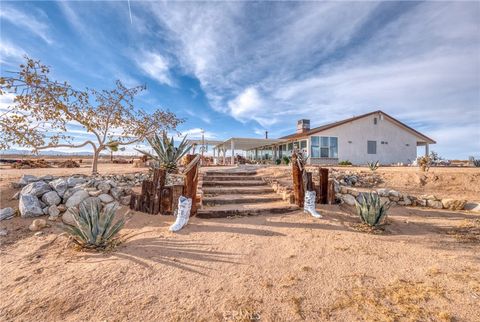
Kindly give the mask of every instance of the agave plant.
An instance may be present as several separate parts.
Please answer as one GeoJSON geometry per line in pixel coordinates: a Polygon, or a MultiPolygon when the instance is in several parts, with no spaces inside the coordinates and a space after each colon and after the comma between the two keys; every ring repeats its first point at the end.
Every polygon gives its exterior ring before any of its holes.
{"type": "Polygon", "coordinates": [[[161,139],[157,133],[151,138],[147,138],[148,142],[153,149],[157,155],[153,155],[145,151],[135,149],[139,152],[150,157],[158,162],[160,167],[166,169],[167,172],[172,173],[178,173],[178,164],[182,157],[188,153],[193,146],[186,141],[186,135],[177,148],[176,146],[175,148],[173,135],[169,140],[165,132],[163,132],[161,139]]]}
{"type": "Polygon", "coordinates": [[[473,159],[473,163],[475,167],[480,167],[480,159],[473,159]]]}
{"type": "Polygon", "coordinates": [[[380,165],[379,161],[373,162],[374,161],[370,162],[367,162],[367,164],[369,168],[372,172],[377,170],[378,169],[380,165]]]}
{"type": "Polygon", "coordinates": [[[74,242],[82,248],[93,249],[104,249],[114,244],[118,239],[117,234],[123,227],[126,221],[126,217],[124,216],[114,223],[115,214],[118,207],[106,207],[102,212],[100,211],[101,205],[99,202],[88,202],[84,202],[80,203],[79,209],[71,210],[75,224],[73,225],[66,224],[63,226],[65,231],[69,234],[74,242]]]}
{"type": "Polygon", "coordinates": [[[357,212],[363,222],[370,226],[376,226],[381,224],[382,220],[387,217],[387,212],[390,206],[389,202],[382,203],[380,198],[377,193],[362,193],[362,202],[360,203],[355,198],[355,204],[357,212]]]}

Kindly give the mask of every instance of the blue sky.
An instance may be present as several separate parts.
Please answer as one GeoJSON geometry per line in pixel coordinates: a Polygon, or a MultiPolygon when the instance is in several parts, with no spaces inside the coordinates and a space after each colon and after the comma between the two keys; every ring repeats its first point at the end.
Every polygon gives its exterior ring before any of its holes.
{"type": "MultiPolygon", "coordinates": [[[[138,97],[137,105],[148,111],[158,107],[168,108],[188,120],[178,129],[193,138],[199,137],[201,127],[212,140],[233,137],[263,137],[265,129],[273,138],[294,132],[296,119],[309,118],[314,126],[380,109],[435,139],[439,143],[432,148],[446,158],[466,158],[470,155],[480,155],[480,2],[175,2],[130,2],[130,13],[127,1],[1,2],[0,14],[1,24],[0,60],[2,71],[14,69],[26,54],[51,66],[53,75],[60,80],[66,80],[78,87],[111,88],[117,78],[129,85],[147,84],[148,90],[138,97]]],[[[79,141],[86,135],[73,125],[72,131],[79,141]]],[[[2,97],[0,108],[6,108],[8,97],[2,97]]]]}

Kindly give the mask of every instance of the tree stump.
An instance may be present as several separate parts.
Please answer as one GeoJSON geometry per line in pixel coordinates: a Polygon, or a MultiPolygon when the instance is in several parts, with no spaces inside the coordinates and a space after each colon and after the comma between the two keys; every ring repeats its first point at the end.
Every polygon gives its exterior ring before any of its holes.
{"type": "Polygon", "coordinates": [[[192,199],[192,205],[190,215],[195,216],[197,212],[196,198],[198,181],[199,177],[199,165],[200,157],[198,154],[196,155],[191,154],[186,156],[186,160],[187,166],[186,165],[187,172],[185,173],[184,188],[183,193],[185,197],[192,199]]]}
{"type": "Polygon", "coordinates": [[[294,152],[291,157],[292,169],[293,188],[294,192],[295,202],[299,207],[303,207],[304,205],[304,189],[303,182],[302,171],[299,167],[297,160],[298,160],[297,156],[298,155],[294,152]]]}
{"type": "Polygon", "coordinates": [[[329,188],[328,181],[328,172],[329,172],[328,168],[321,168],[320,166],[319,171],[319,192],[318,190],[319,196],[319,203],[322,204],[327,204],[328,200],[328,192],[329,188]]]}

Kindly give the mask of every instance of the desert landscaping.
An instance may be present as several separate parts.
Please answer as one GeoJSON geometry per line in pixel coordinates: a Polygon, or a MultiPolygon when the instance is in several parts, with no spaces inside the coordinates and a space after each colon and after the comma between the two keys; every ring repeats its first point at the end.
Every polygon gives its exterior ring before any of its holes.
{"type": "MultiPolygon", "coordinates": [[[[129,237],[113,250],[102,252],[78,251],[63,232],[61,220],[48,218],[46,227],[36,232],[28,229],[34,218],[16,217],[0,222],[2,232],[0,250],[3,276],[0,293],[9,294],[0,305],[2,320],[119,320],[156,319],[168,321],[202,320],[206,321],[281,320],[315,321],[362,320],[395,321],[411,320],[454,321],[475,321],[480,319],[478,304],[480,300],[480,213],[466,210],[458,211],[417,207],[392,206],[385,225],[379,230],[370,230],[361,225],[353,207],[343,203],[336,205],[317,205],[317,210],[324,218],[316,219],[298,210],[284,214],[208,219],[194,218],[177,234],[167,231],[175,217],[134,212],[120,235],[129,237]]],[[[405,194],[437,194],[443,198],[464,198],[470,201],[479,200],[478,186],[474,184],[480,175],[476,168],[431,168],[427,175],[414,168],[381,167],[375,174],[381,179],[372,188],[393,187],[405,194]],[[427,176],[427,182],[416,179],[427,176]]],[[[83,168],[17,169],[2,168],[1,196],[2,207],[16,207],[19,201],[10,199],[21,188],[11,188],[24,175],[70,176],[89,173],[86,164],[83,168]]],[[[133,178],[149,171],[128,165],[101,163],[98,170],[106,177],[111,174],[133,178]]],[[[289,166],[258,166],[258,175],[288,184],[289,166]]],[[[336,167],[329,170],[361,177],[369,175],[366,167],[336,167]]],[[[125,213],[129,207],[124,205],[119,211],[125,213]]],[[[203,174],[213,168],[201,168],[203,174]]],[[[133,190],[139,184],[132,181],[133,190]]],[[[221,167],[222,172],[232,167],[221,167]]]]}

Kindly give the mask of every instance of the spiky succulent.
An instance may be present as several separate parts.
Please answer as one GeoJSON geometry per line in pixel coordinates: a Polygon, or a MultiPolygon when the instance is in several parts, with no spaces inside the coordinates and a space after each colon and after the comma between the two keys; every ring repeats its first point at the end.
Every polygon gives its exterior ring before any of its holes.
{"type": "Polygon", "coordinates": [[[480,167],[480,159],[473,159],[473,163],[475,167],[480,167]]]}
{"type": "Polygon", "coordinates": [[[382,220],[387,216],[387,212],[390,206],[391,205],[387,202],[382,203],[380,198],[377,193],[362,193],[362,201],[358,202],[355,198],[355,204],[357,212],[363,222],[370,226],[376,226],[382,223],[382,220]]]}
{"type": "Polygon", "coordinates": [[[164,131],[161,138],[157,133],[151,138],[147,138],[148,142],[154,151],[155,151],[156,155],[153,155],[145,151],[137,149],[136,150],[145,155],[151,158],[159,163],[159,167],[164,168],[167,172],[172,173],[176,173],[178,170],[178,164],[183,156],[185,156],[193,146],[186,141],[186,135],[177,148],[176,146],[175,148],[173,135],[170,140],[164,131]]]}
{"type": "Polygon", "coordinates": [[[118,239],[117,234],[123,227],[126,221],[125,215],[114,223],[115,214],[118,207],[117,206],[107,207],[102,211],[100,211],[101,206],[101,202],[93,202],[89,200],[82,202],[79,206],[79,210],[75,209],[71,210],[75,224],[71,225],[67,224],[63,226],[65,231],[69,234],[74,242],[82,248],[95,249],[104,249],[114,244],[118,239]]]}
{"type": "Polygon", "coordinates": [[[379,161],[373,162],[373,161],[371,162],[367,162],[367,164],[369,168],[371,171],[375,171],[379,168],[380,164],[379,161]]]}

